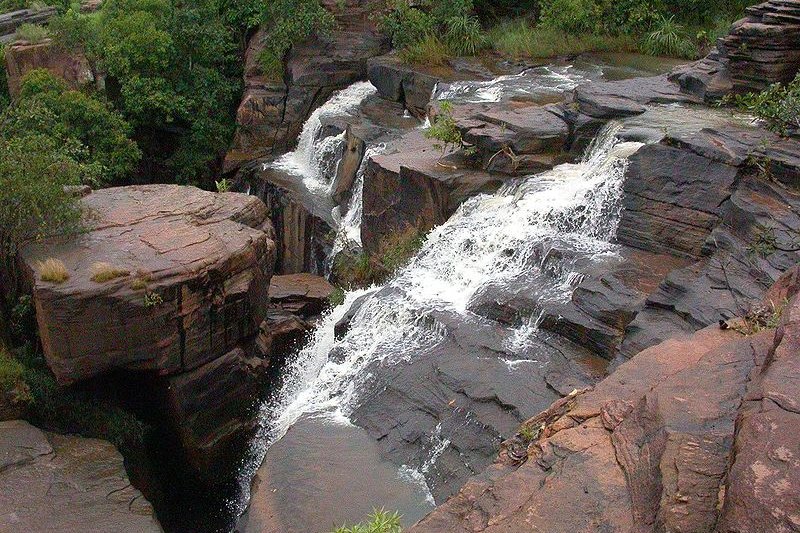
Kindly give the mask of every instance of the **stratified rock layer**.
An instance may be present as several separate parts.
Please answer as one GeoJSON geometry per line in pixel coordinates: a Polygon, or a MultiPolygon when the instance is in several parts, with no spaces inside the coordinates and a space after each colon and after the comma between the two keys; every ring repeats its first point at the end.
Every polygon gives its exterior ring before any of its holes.
{"type": "Polygon", "coordinates": [[[52,531],[125,533],[134,532],[141,533],[160,532],[161,528],[155,518],[152,506],[130,483],[125,472],[122,457],[113,445],[101,440],[46,434],[24,421],[0,422],[0,530],[8,532],[39,532],[52,531]]]}
{"type": "Polygon", "coordinates": [[[800,298],[794,296],[777,331],[769,328],[750,336],[713,326],[692,335],[670,340],[643,352],[594,388],[572,393],[526,423],[526,430],[505,443],[498,462],[468,482],[458,494],[411,529],[411,533],[446,533],[618,531],[749,532],[795,531],[800,527],[798,498],[800,443],[796,437],[797,413],[800,319],[800,298]]]}

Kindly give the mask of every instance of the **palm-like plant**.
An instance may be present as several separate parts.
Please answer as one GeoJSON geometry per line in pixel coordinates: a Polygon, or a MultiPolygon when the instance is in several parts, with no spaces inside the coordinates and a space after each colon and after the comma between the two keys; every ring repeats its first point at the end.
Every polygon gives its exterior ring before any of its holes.
{"type": "Polygon", "coordinates": [[[643,44],[643,51],[651,55],[664,55],[691,59],[697,57],[697,49],[694,44],[686,35],[684,26],[677,22],[673,16],[668,17],[660,15],[654,25],[653,30],[647,36],[643,44]]]}

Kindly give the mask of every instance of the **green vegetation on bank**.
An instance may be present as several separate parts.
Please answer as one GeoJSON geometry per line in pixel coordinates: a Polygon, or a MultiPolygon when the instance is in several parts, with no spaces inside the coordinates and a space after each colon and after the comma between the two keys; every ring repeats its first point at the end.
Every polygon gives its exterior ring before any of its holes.
{"type": "Polygon", "coordinates": [[[348,527],[344,526],[335,529],[333,533],[401,533],[402,529],[400,523],[401,516],[396,512],[390,512],[383,510],[375,510],[368,518],[365,522],[348,527]]]}
{"type": "Polygon", "coordinates": [[[395,47],[406,62],[414,64],[440,65],[449,57],[474,55],[487,48],[510,58],[543,58],[595,51],[640,51],[647,54],[671,56],[690,59],[698,57],[702,51],[710,46],[754,0],[738,0],[732,2],[692,0],[669,2],[662,0],[542,0],[526,2],[525,17],[494,19],[489,15],[498,11],[507,14],[515,12],[507,6],[495,10],[487,7],[488,2],[481,0],[428,0],[411,7],[405,0],[395,0],[381,19],[383,29],[391,35],[395,47]]]}
{"type": "Polygon", "coordinates": [[[774,84],[762,92],[729,96],[723,100],[723,104],[731,104],[748,113],[766,122],[767,127],[773,131],[782,135],[796,135],[800,130],[800,75],[788,84],[774,84]]]}
{"type": "Polygon", "coordinates": [[[337,285],[348,289],[367,286],[385,281],[402,268],[406,266],[422,247],[425,241],[425,234],[410,226],[406,231],[396,232],[386,237],[382,242],[377,252],[371,255],[364,252],[356,255],[343,252],[336,257],[333,267],[332,278],[337,285]]]}

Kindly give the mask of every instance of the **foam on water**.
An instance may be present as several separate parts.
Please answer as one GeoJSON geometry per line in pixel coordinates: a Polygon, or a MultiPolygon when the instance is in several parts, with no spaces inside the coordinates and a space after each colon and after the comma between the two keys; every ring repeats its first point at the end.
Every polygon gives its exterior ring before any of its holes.
{"type": "Polygon", "coordinates": [[[365,98],[376,93],[375,87],[370,82],[358,82],[342,90],[334,93],[328,101],[313,112],[304,125],[295,150],[284,155],[272,163],[272,166],[302,177],[310,191],[325,195],[329,188],[337,166],[337,154],[344,144],[344,134],[320,138],[323,126],[323,119],[333,117],[346,115],[354,112],[365,98]]]}

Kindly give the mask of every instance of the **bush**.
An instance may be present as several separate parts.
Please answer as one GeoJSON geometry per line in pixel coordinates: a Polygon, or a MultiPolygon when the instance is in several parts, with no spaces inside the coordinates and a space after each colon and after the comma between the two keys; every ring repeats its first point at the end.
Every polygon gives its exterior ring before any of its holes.
{"type": "Polygon", "coordinates": [[[428,35],[422,40],[399,51],[399,56],[403,62],[413,65],[436,66],[440,66],[444,64],[450,56],[450,48],[437,37],[432,35],[428,35]]]}
{"type": "Polygon", "coordinates": [[[431,127],[426,130],[424,134],[426,138],[439,141],[433,146],[442,153],[440,160],[454,150],[462,147],[463,141],[461,132],[457,125],[453,116],[453,105],[449,102],[445,101],[440,103],[440,112],[434,119],[431,127]]]}
{"type": "Polygon", "coordinates": [[[29,404],[32,399],[29,386],[24,379],[24,374],[25,370],[24,366],[11,356],[2,344],[0,344],[0,400],[6,399],[16,406],[29,404]]]}
{"type": "Polygon", "coordinates": [[[16,31],[15,38],[19,41],[24,41],[33,44],[37,44],[42,42],[49,38],[49,33],[47,29],[39,25],[26,23],[19,26],[16,31]]]}
{"type": "Polygon", "coordinates": [[[69,148],[51,137],[38,134],[33,134],[19,137],[0,138],[0,254],[14,255],[19,245],[27,240],[40,238],[56,231],[67,232],[79,228],[80,210],[75,198],[65,192],[64,186],[80,184],[81,166],[72,158],[69,148]]]}
{"type": "Polygon", "coordinates": [[[696,45],[686,36],[684,27],[680,24],[676,22],[674,16],[667,17],[662,15],[657,21],[652,32],[647,35],[642,46],[642,50],[650,55],[663,56],[669,56],[690,59],[697,58],[698,52],[696,45]]]}
{"type": "Polygon", "coordinates": [[[335,529],[333,533],[401,533],[402,529],[400,523],[401,516],[397,512],[391,513],[384,510],[375,510],[368,518],[366,522],[356,525],[348,527],[343,526],[335,529]]]}
{"type": "Polygon", "coordinates": [[[733,105],[765,121],[769,129],[784,136],[797,133],[800,129],[800,74],[793,81],[786,85],[774,84],[761,93],[752,93],[727,97],[722,103],[733,105]]]}
{"type": "Polygon", "coordinates": [[[435,20],[431,15],[419,9],[410,7],[405,0],[396,0],[388,14],[381,18],[381,29],[392,38],[392,43],[395,49],[401,50],[417,44],[433,34],[435,27],[435,20]]]}
{"type": "Polygon", "coordinates": [[[602,9],[594,0],[542,0],[541,7],[540,24],[547,28],[557,30],[571,34],[595,33],[601,29],[604,14],[602,9]]]}
{"type": "Polygon", "coordinates": [[[131,128],[126,121],[103,102],[78,91],[71,90],[63,80],[42,69],[31,70],[23,79],[18,100],[3,114],[0,124],[0,137],[7,138],[35,135],[48,136],[69,149],[72,157],[81,167],[81,181],[94,186],[125,181],[133,171],[141,156],[139,148],[128,136],[131,128]]]}
{"type": "Polygon", "coordinates": [[[523,20],[502,24],[493,29],[490,34],[490,39],[496,51],[505,56],[513,58],[549,58],[561,55],[574,55],[586,52],[617,52],[637,50],[637,44],[631,37],[624,35],[616,36],[591,34],[577,35],[569,35],[557,30],[541,27],[533,27],[523,20]]]}
{"type": "Polygon", "coordinates": [[[449,48],[459,55],[468,56],[473,56],[486,45],[486,38],[483,32],[480,24],[477,18],[473,16],[462,15],[450,18],[446,21],[446,30],[445,38],[449,48]]]}

